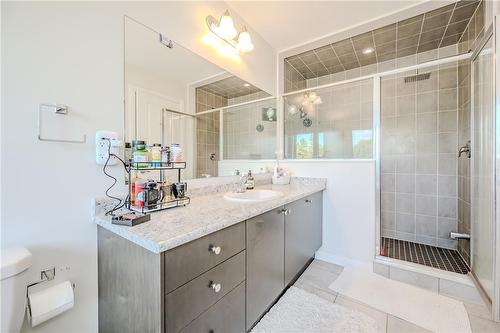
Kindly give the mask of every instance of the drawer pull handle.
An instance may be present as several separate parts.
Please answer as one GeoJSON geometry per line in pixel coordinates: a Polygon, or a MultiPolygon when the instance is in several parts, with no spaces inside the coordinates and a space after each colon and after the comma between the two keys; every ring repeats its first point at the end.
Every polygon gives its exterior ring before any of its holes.
{"type": "Polygon", "coordinates": [[[287,209],[281,209],[277,212],[280,214],[289,215],[291,212],[291,210],[287,209]]]}
{"type": "Polygon", "coordinates": [[[219,283],[211,282],[210,284],[210,288],[211,288],[216,292],[214,293],[219,293],[221,289],[221,284],[219,283]]]}
{"type": "Polygon", "coordinates": [[[221,247],[219,246],[215,246],[211,245],[209,248],[209,251],[213,252],[215,255],[219,255],[221,252],[221,247]]]}
{"type": "Polygon", "coordinates": [[[306,199],[305,202],[308,203],[312,203],[312,200],[310,199],[306,199]]]}

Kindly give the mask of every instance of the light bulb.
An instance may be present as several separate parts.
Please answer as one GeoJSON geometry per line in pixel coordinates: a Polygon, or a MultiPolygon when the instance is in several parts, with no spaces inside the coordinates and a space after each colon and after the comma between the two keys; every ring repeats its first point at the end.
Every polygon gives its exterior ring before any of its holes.
{"type": "Polygon", "coordinates": [[[237,31],[234,26],[233,20],[230,15],[228,10],[226,10],[226,11],[222,16],[220,19],[219,23],[218,32],[222,38],[232,39],[237,35],[237,31]]]}
{"type": "Polygon", "coordinates": [[[373,53],[371,52],[374,52],[374,49],[370,47],[365,49],[361,52],[366,55],[373,53]]]}
{"type": "Polygon", "coordinates": [[[243,52],[248,52],[252,50],[253,50],[254,46],[252,43],[250,34],[248,32],[244,26],[238,37],[238,41],[237,46],[238,50],[239,50],[243,52]]]}

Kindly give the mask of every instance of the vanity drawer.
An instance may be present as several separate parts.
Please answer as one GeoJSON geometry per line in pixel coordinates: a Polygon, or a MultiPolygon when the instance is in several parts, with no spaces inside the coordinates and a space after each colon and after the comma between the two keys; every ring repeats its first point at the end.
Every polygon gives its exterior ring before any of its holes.
{"type": "Polygon", "coordinates": [[[189,281],[243,250],[245,247],[245,223],[239,223],[170,250],[165,253],[165,286],[167,293],[172,291],[189,281]],[[220,246],[220,253],[213,252],[212,249],[220,246]]]}
{"type": "Polygon", "coordinates": [[[181,331],[183,333],[245,333],[245,282],[242,282],[239,286],[234,289],[181,331]]]}
{"type": "Polygon", "coordinates": [[[166,296],[167,300],[167,333],[173,333],[177,332],[188,324],[220,299],[231,290],[245,280],[245,251],[243,251],[172,292],[166,296]]]}

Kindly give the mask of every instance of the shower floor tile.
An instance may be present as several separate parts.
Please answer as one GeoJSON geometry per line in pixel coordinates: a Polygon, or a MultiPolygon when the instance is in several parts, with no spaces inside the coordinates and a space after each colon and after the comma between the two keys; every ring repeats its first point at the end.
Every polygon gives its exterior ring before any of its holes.
{"type": "Polygon", "coordinates": [[[389,238],[382,237],[382,246],[381,255],[392,258],[420,264],[436,268],[461,274],[466,274],[469,272],[469,268],[457,251],[423,244],[389,238]]]}

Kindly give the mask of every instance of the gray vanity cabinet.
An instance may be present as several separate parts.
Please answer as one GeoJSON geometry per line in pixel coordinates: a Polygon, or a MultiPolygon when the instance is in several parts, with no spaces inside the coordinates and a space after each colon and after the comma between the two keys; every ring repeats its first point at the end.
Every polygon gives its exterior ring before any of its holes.
{"type": "Polygon", "coordinates": [[[285,218],[285,249],[284,253],[285,261],[285,285],[289,285],[302,270],[310,259],[314,257],[315,253],[321,245],[322,241],[322,193],[320,192],[309,196],[291,203],[285,206],[286,215],[285,218]]]}
{"type": "Polygon", "coordinates": [[[246,234],[247,238],[246,251],[247,256],[246,301],[246,327],[248,331],[256,321],[260,318],[279,296],[284,288],[284,282],[283,278],[284,270],[284,218],[283,209],[279,208],[250,219],[246,221],[246,234]]]}
{"type": "Polygon", "coordinates": [[[321,244],[322,194],[317,193],[244,221],[160,253],[154,253],[102,227],[98,226],[99,332],[146,332],[163,333],[194,332],[235,333],[249,331],[274,303],[306,266],[321,244]]]}

